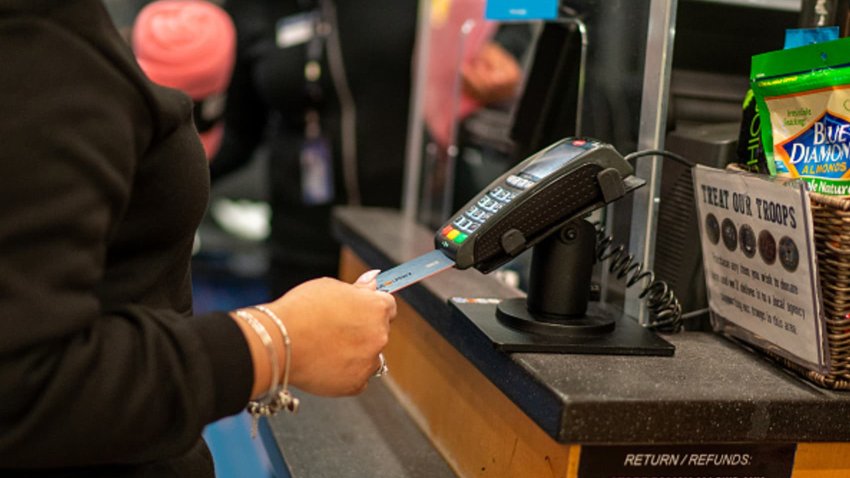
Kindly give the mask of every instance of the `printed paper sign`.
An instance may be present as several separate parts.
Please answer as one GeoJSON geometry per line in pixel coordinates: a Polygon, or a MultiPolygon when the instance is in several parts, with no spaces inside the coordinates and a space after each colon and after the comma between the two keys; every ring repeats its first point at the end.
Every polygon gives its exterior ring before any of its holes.
{"type": "Polygon", "coordinates": [[[558,0],[488,0],[485,12],[485,18],[489,20],[523,20],[527,21],[534,20],[555,19],[557,16],[558,0]]]}
{"type": "Polygon", "coordinates": [[[787,478],[791,476],[796,448],[794,444],[709,444],[705,445],[626,445],[604,446],[581,446],[578,478],[787,478]]]}
{"type": "Polygon", "coordinates": [[[771,349],[808,368],[826,373],[828,369],[826,345],[823,339],[825,331],[815,258],[811,206],[803,183],[797,180],[792,185],[769,181],[761,177],[697,166],[694,171],[694,189],[698,212],[709,305],[715,328],[761,347],[771,349]]]}

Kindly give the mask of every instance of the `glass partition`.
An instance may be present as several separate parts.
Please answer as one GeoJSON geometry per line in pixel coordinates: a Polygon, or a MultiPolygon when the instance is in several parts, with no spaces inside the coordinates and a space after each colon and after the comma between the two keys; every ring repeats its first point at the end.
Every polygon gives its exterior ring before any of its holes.
{"type": "MultiPolygon", "coordinates": [[[[562,1],[558,20],[533,23],[492,23],[482,19],[484,0],[424,0],[418,38],[417,79],[413,101],[405,190],[404,211],[407,216],[435,229],[469,198],[506,170],[529,155],[563,137],[585,135],[611,144],[623,154],[634,151],[642,141],[642,105],[648,101],[658,108],[656,98],[667,84],[661,72],[646,73],[648,43],[650,39],[651,9],[660,0],[592,0],[562,1]],[[521,79],[513,96],[489,103],[470,101],[465,68],[493,43],[510,53],[521,70],[521,79]],[[654,93],[646,96],[646,78],[653,80],[654,93]]],[[[630,197],[608,215],[619,241],[629,241],[632,208],[630,197]]],[[[667,56],[660,50],[653,68],[662,66],[667,56]]],[[[673,32],[663,31],[665,38],[673,32]]]]}

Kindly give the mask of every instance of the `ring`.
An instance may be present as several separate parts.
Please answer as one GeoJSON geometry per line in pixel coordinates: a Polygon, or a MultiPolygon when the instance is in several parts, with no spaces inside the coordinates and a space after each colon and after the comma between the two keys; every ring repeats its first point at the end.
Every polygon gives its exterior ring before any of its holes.
{"type": "Polygon", "coordinates": [[[383,354],[384,353],[379,353],[379,355],[380,365],[378,369],[374,374],[375,377],[380,377],[388,373],[388,367],[387,362],[383,354]]]}

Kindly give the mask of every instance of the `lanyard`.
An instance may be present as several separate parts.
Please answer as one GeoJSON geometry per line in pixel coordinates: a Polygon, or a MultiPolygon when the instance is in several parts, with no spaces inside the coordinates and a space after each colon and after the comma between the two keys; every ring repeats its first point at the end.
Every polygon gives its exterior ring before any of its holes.
{"type": "Polygon", "coordinates": [[[306,59],[303,72],[304,76],[306,93],[312,105],[307,109],[316,109],[323,99],[323,90],[321,85],[321,81],[323,73],[322,64],[322,58],[324,54],[326,38],[329,33],[329,25],[322,19],[321,10],[317,10],[317,13],[314,18],[314,33],[312,37],[306,45],[306,59]]]}

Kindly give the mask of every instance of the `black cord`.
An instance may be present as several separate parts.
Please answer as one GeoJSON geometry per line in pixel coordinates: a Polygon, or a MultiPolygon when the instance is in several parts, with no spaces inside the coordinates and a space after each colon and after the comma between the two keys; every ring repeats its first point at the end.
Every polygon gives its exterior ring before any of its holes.
{"type": "Polygon", "coordinates": [[[649,156],[662,156],[676,161],[688,167],[693,168],[696,164],[696,163],[678,154],[664,150],[645,150],[641,151],[635,152],[629,154],[624,157],[625,160],[631,162],[637,158],[649,156]]]}
{"type": "Polygon", "coordinates": [[[645,301],[652,314],[646,327],[660,332],[675,333],[681,331],[683,325],[682,316],[682,307],[673,291],[665,281],[656,278],[654,272],[650,270],[644,270],[643,264],[635,260],[634,255],[628,252],[622,244],[612,248],[613,237],[605,234],[604,226],[599,222],[594,223],[597,238],[595,254],[597,259],[600,263],[611,258],[608,268],[609,273],[615,274],[618,279],[625,279],[626,287],[631,287],[643,281],[643,288],[638,296],[645,301]]]}
{"type": "MultiPolygon", "coordinates": [[[[661,332],[674,333],[679,332],[683,326],[682,307],[674,292],[666,282],[656,278],[654,272],[650,270],[644,270],[644,265],[640,262],[636,261],[634,255],[628,252],[623,245],[612,246],[614,240],[612,236],[606,236],[604,228],[601,224],[596,223],[597,237],[596,257],[599,262],[611,259],[608,269],[610,273],[615,274],[618,279],[626,279],[626,286],[631,287],[643,281],[644,285],[639,297],[647,300],[647,306],[653,314],[647,327],[661,332]]],[[[626,155],[624,159],[632,163],[640,157],[659,156],[671,159],[690,168],[695,166],[694,162],[678,154],[669,151],[652,149],[640,151],[626,155]]]]}

